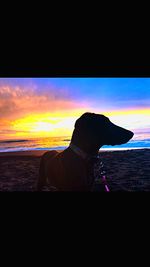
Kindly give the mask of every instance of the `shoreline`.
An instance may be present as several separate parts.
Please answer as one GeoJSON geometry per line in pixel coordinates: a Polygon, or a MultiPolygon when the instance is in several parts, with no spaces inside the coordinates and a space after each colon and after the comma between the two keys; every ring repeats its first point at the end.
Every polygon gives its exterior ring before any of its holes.
{"type": "MultiPolygon", "coordinates": [[[[18,156],[22,156],[37,157],[41,157],[44,153],[48,151],[53,151],[51,150],[28,150],[24,151],[18,151],[4,152],[0,152],[0,157],[6,157],[11,156],[9,157],[13,156],[11,157],[18,156]]],[[[140,152],[144,151],[148,151],[149,150],[150,152],[150,148],[134,148],[130,149],[131,148],[127,149],[113,150],[109,149],[111,150],[106,149],[106,150],[104,149],[99,151],[99,153],[104,153],[102,152],[106,153],[115,152],[121,153],[119,152],[137,151],[140,152]]],[[[59,152],[61,152],[64,150],[61,150],[53,149],[59,152]]]]}

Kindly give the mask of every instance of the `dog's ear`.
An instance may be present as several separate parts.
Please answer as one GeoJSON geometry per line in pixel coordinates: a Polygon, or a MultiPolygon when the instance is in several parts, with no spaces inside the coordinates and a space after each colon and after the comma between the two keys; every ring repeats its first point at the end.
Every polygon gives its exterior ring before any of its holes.
{"type": "Polygon", "coordinates": [[[94,120],[93,122],[93,114],[95,113],[91,113],[87,112],[85,113],[78,119],[77,120],[75,123],[75,129],[78,130],[85,132],[86,130],[86,132],[90,130],[92,128],[94,120]]]}
{"type": "Polygon", "coordinates": [[[82,131],[90,132],[93,131],[91,132],[95,131],[98,132],[102,130],[105,126],[105,125],[107,122],[108,118],[103,115],[99,114],[92,113],[86,112],[88,113],[84,113],[76,122],[75,125],[75,129],[82,131]]]}
{"type": "Polygon", "coordinates": [[[105,127],[107,127],[107,120],[108,120],[105,116],[101,114],[89,113],[85,113],[76,121],[75,125],[75,129],[73,133],[73,140],[74,138],[79,140],[79,139],[83,141],[89,143],[94,146],[97,145],[102,144],[104,143],[105,135],[105,127]]]}

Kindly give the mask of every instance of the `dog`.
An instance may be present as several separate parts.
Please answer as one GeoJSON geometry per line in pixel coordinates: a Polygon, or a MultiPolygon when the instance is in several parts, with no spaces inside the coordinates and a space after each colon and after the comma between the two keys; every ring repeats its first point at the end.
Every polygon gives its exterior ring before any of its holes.
{"type": "Polygon", "coordinates": [[[39,176],[37,186],[37,191],[41,191],[44,186],[48,184],[55,190],[60,191],[91,191],[94,182],[94,178],[90,174],[93,167],[91,163],[92,159],[96,158],[99,152],[99,149],[104,145],[120,145],[126,143],[133,137],[134,133],[128,130],[116,125],[110,121],[107,117],[101,114],[86,112],[75,122],[75,124],[71,140],[69,147],[62,152],[53,151],[49,151],[44,154],[41,159],[39,172],[39,176]]]}

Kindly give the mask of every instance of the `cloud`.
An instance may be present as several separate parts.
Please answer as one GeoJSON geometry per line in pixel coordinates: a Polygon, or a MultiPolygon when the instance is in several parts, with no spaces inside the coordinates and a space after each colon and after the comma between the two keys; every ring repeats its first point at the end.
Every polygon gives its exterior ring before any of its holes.
{"type": "Polygon", "coordinates": [[[149,128],[145,128],[141,129],[142,128],[138,129],[135,129],[136,134],[150,134],[150,126],[149,128]]]}
{"type": "MultiPolygon", "coordinates": [[[[18,132],[16,130],[6,129],[4,130],[0,130],[0,134],[15,134],[18,132]]],[[[21,133],[27,133],[30,131],[18,131],[21,133]]]]}
{"type": "Polygon", "coordinates": [[[83,102],[82,100],[80,104],[74,101],[69,94],[65,89],[58,90],[55,88],[41,88],[41,90],[37,90],[36,86],[29,87],[27,86],[13,86],[4,84],[4,85],[0,84],[0,117],[4,119],[14,119],[31,114],[40,113],[52,112],[70,110],[83,107],[87,104],[83,102]]]}

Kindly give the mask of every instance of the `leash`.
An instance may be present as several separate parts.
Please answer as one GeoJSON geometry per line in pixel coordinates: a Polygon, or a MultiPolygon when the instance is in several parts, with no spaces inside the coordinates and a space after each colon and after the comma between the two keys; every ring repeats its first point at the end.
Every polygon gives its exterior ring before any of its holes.
{"type": "Polygon", "coordinates": [[[106,192],[110,192],[110,191],[106,178],[106,173],[103,168],[104,166],[101,160],[99,155],[97,155],[93,156],[89,155],[83,151],[75,145],[72,142],[69,147],[70,147],[72,151],[73,151],[79,156],[83,159],[87,161],[87,162],[92,160],[96,161],[93,165],[93,174],[90,174],[94,176],[94,182],[92,186],[92,191],[96,184],[103,184],[106,192]]]}
{"type": "Polygon", "coordinates": [[[102,161],[101,160],[100,156],[98,155],[96,158],[97,162],[95,163],[93,169],[94,167],[94,180],[95,184],[93,186],[97,185],[101,184],[99,185],[103,184],[106,192],[110,192],[110,189],[107,182],[106,175],[106,171],[104,169],[104,165],[102,161]]]}

